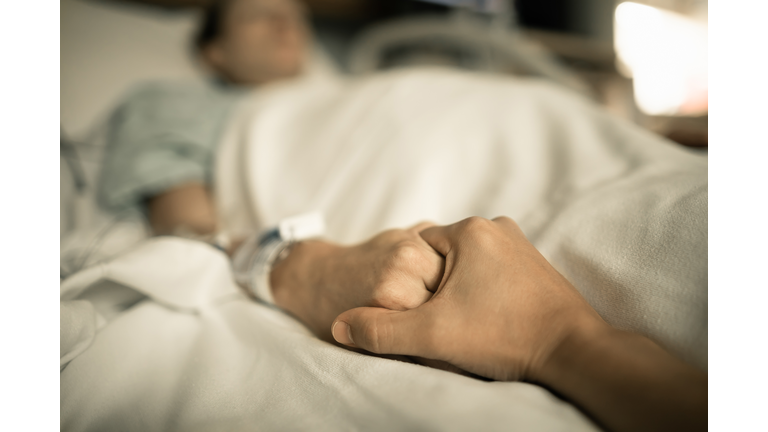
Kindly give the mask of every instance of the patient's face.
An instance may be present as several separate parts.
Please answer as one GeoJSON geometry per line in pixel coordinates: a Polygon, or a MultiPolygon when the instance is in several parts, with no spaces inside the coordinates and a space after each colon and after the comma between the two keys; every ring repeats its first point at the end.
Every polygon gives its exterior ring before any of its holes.
{"type": "Polygon", "coordinates": [[[299,72],[303,63],[308,36],[303,6],[295,0],[234,0],[223,16],[223,33],[205,51],[206,58],[216,70],[226,78],[240,84],[255,84],[291,76],[299,72]]]}

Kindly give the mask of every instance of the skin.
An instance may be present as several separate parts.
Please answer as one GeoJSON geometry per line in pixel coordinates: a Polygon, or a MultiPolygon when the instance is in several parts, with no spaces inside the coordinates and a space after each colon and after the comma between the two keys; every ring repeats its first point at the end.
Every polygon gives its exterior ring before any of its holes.
{"type": "Polygon", "coordinates": [[[222,21],[222,34],[202,49],[203,59],[216,74],[231,82],[242,85],[254,85],[291,77],[301,72],[309,37],[304,10],[300,3],[290,0],[233,0],[232,4],[226,8],[222,21]]]}
{"type": "MultiPolygon", "coordinates": [[[[299,2],[291,0],[233,0],[222,17],[222,34],[203,48],[200,54],[205,65],[216,75],[226,81],[243,86],[250,86],[293,77],[301,71],[309,38],[303,6],[299,2]]],[[[217,230],[217,222],[210,190],[203,183],[189,183],[180,185],[148,200],[150,223],[154,233],[160,235],[171,234],[180,229],[200,235],[210,234],[217,230]]]]}
{"type": "Polygon", "coordinates": [[[270,275],[272,289],[276,304],[299,318],[320,338],[329,342],[334,341],[330,331],[334,318],[348,309],[364,305],[402,311],[414,308],[426,302],[437,288],[443,273],[444,259],[420,237],[419,232],[433,224],[422,223],[405,230],[392,230],[386,231],[361,244],[350,246],[343,246],[321,241],[310,241],[299,243],[286,258],[275,266],[270,275]]]}
{"type": "MultiPolygon", "coordinates": [[[[271,281],[277,304],[304,322],[319,337],[331,343],[330,324],[339,313],[356,306],[378,306],[398,310],[416,307],[427,300],[436,287],[442,272],[443,258],[424,242],[417,232],[428,225],[420,225],[407,230],[394,230],[383,233],[362,244],[346,246],[317,241],[301,243],[295,247],[287,258],[272,270],[271,281]]],[[[298,2],[291,0],[233,0],[222,17],[223,33],[202,49],[202,57],[215,74],[230,82],[247,86],[289,78],[300,72],[309,38],[303,9],[298,2]]],[[[150,225],[156,235],[191,234],[202,238],[217,231],[218,223],[210,190],[202,183],[189,183],[178,186],[148,200],[150,225]]],[[[243,239],[235,239],[228,253],[232,255],[243,239]]]]}
{"type": "Polygon", "coordinates": [[[380,354],[413,355],[443,361],[475,374],[497,380],[535,382],[553,390],[578,406],[606,429],[616,431],[672,431],[705,430],[707,426],[707,374],[679,360],[648,338],[614,329],[602,320],[571,284],[551,266],[526,238],[514,221],[503,217],[492,220],[471,218],[447,227],[433,227],[420,232],[423,239],[446,259],[444,275],[435,294],[421,306],[405,311],[366,307],[353,309],[340,314],[332,324],[332,334],[338,343],[380,354]]]}
{"type": "Polygon", "coordinates": [[[176,229],[183,227],[194,233],[203,235],[215,232],[217,227],[217,223],[211,194],[205,185],[198,183],[190,183],[177,186],[149,200],[148,205],[149,221],[154,233],[158,235],[166,235],[173,234],[176,229]]]}
{"type": "MultiPolygon", "coordinates": [[[[497,380],[525,380],[545,385],[573,402],[606,428],[618,431],[649,430],[701,430],[706,428],[707,375],[673,357],[649,339],[613,329],[607,325],[568,282],[531,246],[515,223],[505,217],[490,221],[472,218],[448,227],[430,227],[427,223],[405,230],[390,230],[358,245],[344,246],[318,241],[300,243],[272,272],[271,281],[277,304],[303,321],[319,338],[380,355],[405,355],[424,364],[457,371],[461,370],[497,380]]],[[[287,0],[236,0],[224,18],[225,33],[203,49],[202,57],[215,74],[239,85],[254,85],[295,76],[300,70],[308,36],[298,3],[287,0]]],[[[180,229],[202,235],[215,233],[217,222],[210,190],[201,183],[186,183],[148,200],[150,222],[155,234],[171,234],[180,229]]]]}

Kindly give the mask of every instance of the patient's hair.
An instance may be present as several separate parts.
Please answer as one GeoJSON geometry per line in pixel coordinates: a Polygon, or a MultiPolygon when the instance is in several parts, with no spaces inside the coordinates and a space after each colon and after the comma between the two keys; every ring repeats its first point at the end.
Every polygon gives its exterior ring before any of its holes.
{"type": "Polygon", "coordinates": [[[223,18],[227,9],[233,2],[232,0],[213,0],[204,9],[200,27],[199,27],[194,39],[194,47],[198,52],[203,49],[210,43],[220,36],[223,30],[223,18]]]}

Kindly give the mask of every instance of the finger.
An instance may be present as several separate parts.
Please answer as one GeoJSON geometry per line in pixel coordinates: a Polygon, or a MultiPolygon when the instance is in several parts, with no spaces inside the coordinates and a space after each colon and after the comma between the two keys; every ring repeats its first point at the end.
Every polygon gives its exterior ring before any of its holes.
{"type": "Polygon", "coordinates": [[[431,285],[427,285],[427,281],[425,279],[424,283],[427,289],[428,290],[424,290],[424,287],[418,287],[411,293],[412,297],[412,302],[407,309],[414,309],[420,306],[430,300],[437,288],[441,280],[437,278],[436,282],[432,282],[431,285]]]}
{"type": "Polygon", "coordinates": [[[516,222],[512,219],[508,217],[504,216],[500,216],[492,219],[493,222],[511,232],[517,233],[517,234],[525,236],[522,230],[516,222]]]}
{"type": "Polygon", "coordinates": [[[406,230],[417,234],[425,229],[435,226],[436,226],[436,224],[432,222],[428,221],[422,221],[411,227],[406,230]]]}
{"type": "Polygon", "coordinates": [[[426,261],[422,268],[423,282],[429,292],[429,297],[436,291],[442,279],[444,268],[444,258],[433,249],[418,233],[424,230],[438,225],[430,221],[423,221],[407,229],[416,236],[416,240],[424,249],[427,253],[425,255],[426,261]]]}
{"type": "Polygon", "coordinates": [[[430,326],[423,313],[418,309],[402,312],[379,308],[363,307],[349,310],[339,315],[332,325],[332,333],[335,340],[342,344],[362,348],[368,351],[379,354],[393,354],[414,355],[423,357],[434,358],[434,353],[430,352],[430,344],[428,338],[430,334],[430,326]]]}
{"type": "Polygon", "coordinates": [[[430,294],[436,292],[443,278],[445,270],[445,259],[431,248],[427,245],[430,249],[430,252],[427,256],[428,263],[424,267],[422,272],[424,285],[430,293],[430,294]]]}
{"type": "Polygon", "coordinates": [[[382,291],[386,294],[380,299],[367,306],[372,306],[381,307],[392,310],[403,311],[416,308],[429,301],[433,294],[434,290],[430,291],[428,286],[425,290],[425,282],[422,282],[408,278],[407,280],[397,279],[390,284],[385,285],[382,291]]]}
{"type": "Polygon", "coordinates": [[[451,226],[434,226],[424,230],[419,233],[422,239],[423,239],[435,250],[443,256],[447,256],[451,249],[451,241],[449,237],[449,233],[451,226]]]}

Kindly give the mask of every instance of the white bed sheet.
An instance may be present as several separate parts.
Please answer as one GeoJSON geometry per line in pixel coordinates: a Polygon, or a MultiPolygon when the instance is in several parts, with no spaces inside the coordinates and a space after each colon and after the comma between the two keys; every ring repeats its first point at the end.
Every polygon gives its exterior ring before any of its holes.
{"type": "MultiPolygon", "coordinates": [[[[261,90],[231,123],[220,150],[216,190],[222,217],[231,233],[244,232],[268,226],[283,217],[316,209],[325,211],[331,240],[353,243],[388,227],[404,226],[426,219],[447,224],[473,214],[489,217],[504,214],[515,218],[532,241],[612,324],[649,335],[691,362],[706,368],[706,220],[707,160],[604,114],[588,102],[543,83],[438,70],[400,72],[348,82],[329,79],[300,80],[261,90]]],[[[144,241],[110,262],[74,275],[62,284],[62,301],[76,301],[80,292],[106,279],[140,291],[149,298],[108,321],[61,373],[61,424],[63,430],[595,430],[596,426],[574,408],[539,387],[521,383],[488,383],[410,364],[355,354],[316,340],[291,318],[242,298],[235,289],[225,257],[211,247],[185,240],[167,238],[144,241]]]]}
{"type": "Polygon", "coordinates": [[[156,237],[107,264],[94,267],[71,278],[62,286],[62,300],[73,298],[98,281],[111,280],[141,291],[150,297],[114,319],[97,334],[89,348],[72,360],[61,373],[61,429],[68,431],[140,431],[301,430],[324,431],[458,430],[595,431],[593,424],[569,404],[561,401],[542,388],[525,383],[489,383],[421,366],[354,353],[315,339],[307,330],[286,315],[250,301],[240,294],[231,277],[228,261],[222,253],[208,245],[182,239],[156,237]]]}

